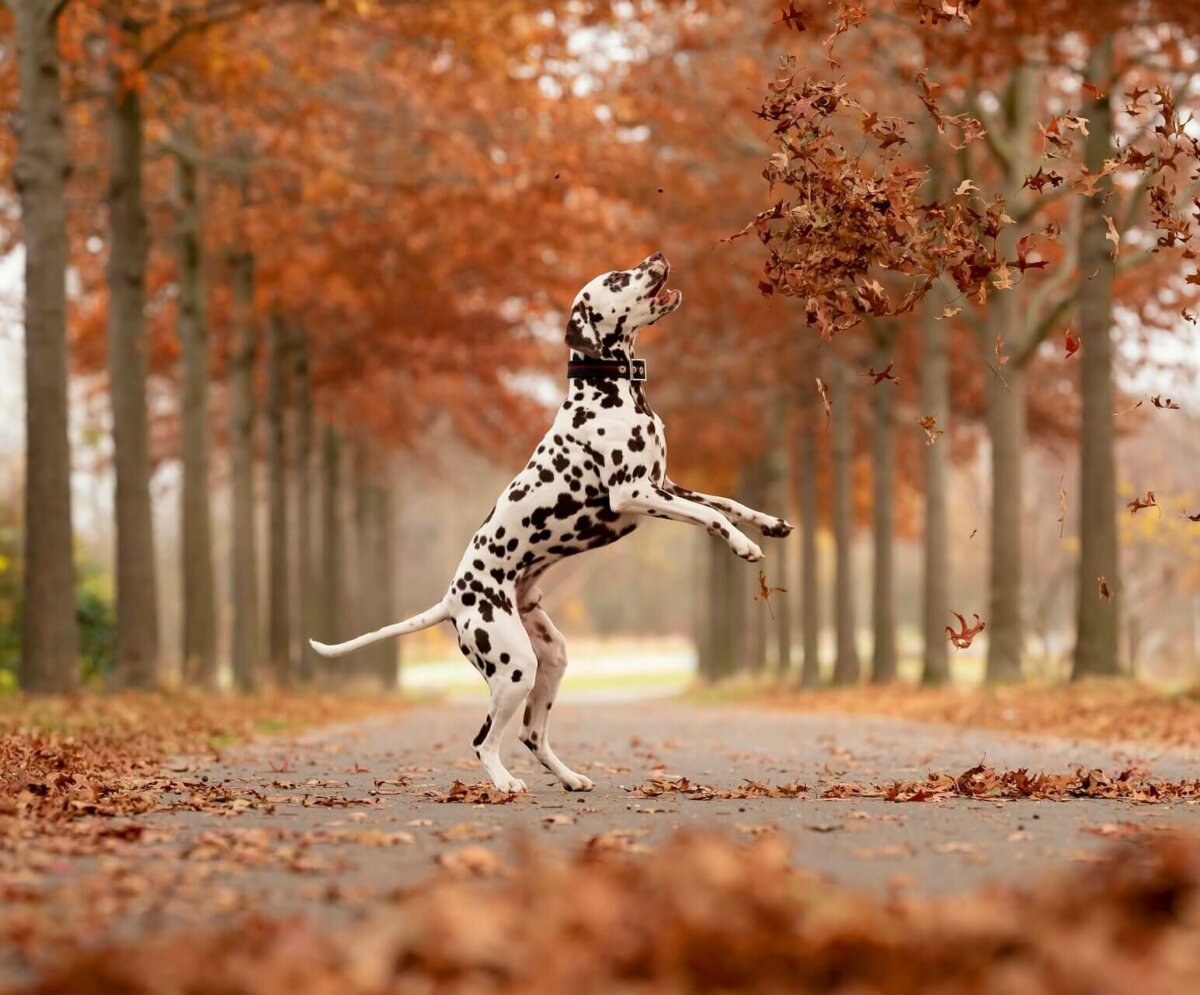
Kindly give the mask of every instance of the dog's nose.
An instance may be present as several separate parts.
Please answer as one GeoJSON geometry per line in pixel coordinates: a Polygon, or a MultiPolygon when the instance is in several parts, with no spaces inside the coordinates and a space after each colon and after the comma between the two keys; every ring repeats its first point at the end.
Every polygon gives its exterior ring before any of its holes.
{"type": "Polygon", "coordinates": [[[665,262],[665,257],[663,251],[657,251],[646,260],[651,263],[665,262]]]}

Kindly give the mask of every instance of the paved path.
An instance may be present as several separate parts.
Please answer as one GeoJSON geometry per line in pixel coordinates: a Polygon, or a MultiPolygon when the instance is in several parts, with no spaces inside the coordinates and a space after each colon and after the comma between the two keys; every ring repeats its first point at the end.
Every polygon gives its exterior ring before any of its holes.
{"type": "MultiPolygon", "coordinates": [[[[305,787],[314,795],[374,802],[351,810],[283,805],[272,816],[253,809],[234,819],[239,826],[285,826],[298,831],[351,827],[410,832],[415,842],[390,849],[355,849],[339,882],[386,891],[428,875],[438,855],[453,847],[436,834],[471,821],[501,856],[518,835],[531,835],[544,844],[567,847],[615,830],[631,831],[637,843],[651,847],[677,829],[712,829],[748,833],[775,826],[793,838],[796,862],[851,884],[880,890],[900,879],[919,890],[934,892],[965,888],[987,880],[1026,881],[1065,860],[1084,859],[1105,841],[1089,829],[1129,822],[1156,826],[1181,823],[1200,832],[1200,804],[1147,805],[1091,799],[998,802],[955,799],[933,803],[894,804],[877,799],[766,798],[702,801],[675,796],[639,799],[626,790],[657,774],[679,775],[715,787],[734,787],[747,778],[776,784],[838,780],[871,783],[922,777],[931,769],[957,774],[985,759],[993,767],[1066,772],[1072,762],[1116,772],[1136,764],[1165,779],[1200,776],[1200,757],[1148,749],[1113,749],[1097,743],[1025,736],[874,718],[805,715],[665,702],[566,705],[556,712],[552,732],[556,750],[565,761],[596,780],[591,794],[567,794],[513,741],[506,752],[511,769],[530,784],[531,794],[510,805],[437,804],[422,793],[444,791],[456,777],[471,783],[483,779],[468,742],[480,719],[478,707],[422,707],[398,717],[372,720],[359,728],[323,732],[289,743],[272,742],[241,750],[209,775],[278,795],[278,784],[330,779],[342,785],[305,787]],[[409,782],[397,794],[369,795],[376,781],[402,777],[409,782]]],[[[269,870],[263,875],[283,904],[291,904],[285,875],[269,870]]],[[[176,814],[199,828],[229,828],[232,820],[176,814]]]]}
{"type": "MultiPolygon", "coordinates": [[[[747,778],[778,785],[799,780],[818,789],[823,781],[878,783],[923,776],[932,769],[958,774],[984,759],[998,769],[1019,767],[1064,772],[1073,761],[1115,772],[1136,764],[1165,779],[1200,777],[1200,756],[872,718],[809,715],[668,702],[565,704],[555,711],[553,741],[564,760],[597,781],[591,794],[567,794],[512,742],[507,752],[512,770],[531,784],[531,794],[506,805],[443,804],[431,799],[456,780],[482,780],[468,742],[482,719],[478,705],[420,706],[388,718],[232,749],[222,760],[178,771],[182,798],[203,784],[201,811],[160,812],[144,818],[134,843],[115,842],[112,856],[64,861],[44,883],[43,917],[74,942],[97,942],[144,928],[174,928],[251,910],[312,916],[335,926],[347,922],[372,902],[431,874],[439,858],[466,847],[483,848],[505,862],[518,838],[573,850],[592,837],[621,832],[636,846],[652,849],[676,829],[713,829],[748,835],[772,826],[791,837],[796,862],[845,883],[876,891],[902,886],[928,893],[955,891],[990,881],[1021,884],[1095,853],[1107,841],[1091,829],[1119,835],[1129,823],[1153,827],[1180,824],[1200,832],[1200,804],[1145,805],[1099,800],[985,802],[964,799],[904,804],[875,799],[825,800],[814,797],[698,801],[674,795],[640,799],[626,790],[656,774],[681,775],[716,788],[732,788],[747,778]]],[[[0,981],[13,959],[0,948],[0,981]]]]}

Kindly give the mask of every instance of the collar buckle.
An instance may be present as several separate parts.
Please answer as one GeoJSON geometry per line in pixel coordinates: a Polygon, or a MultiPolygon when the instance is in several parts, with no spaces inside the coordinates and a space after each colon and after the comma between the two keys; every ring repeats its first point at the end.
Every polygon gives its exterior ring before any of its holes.
{"type": "Polygon", "coordinates": [[[644,382],[647,380],[648,370],[646,360],[642,359],[633,359],[630,364],[630,380],[634,382],[644,382]]]}

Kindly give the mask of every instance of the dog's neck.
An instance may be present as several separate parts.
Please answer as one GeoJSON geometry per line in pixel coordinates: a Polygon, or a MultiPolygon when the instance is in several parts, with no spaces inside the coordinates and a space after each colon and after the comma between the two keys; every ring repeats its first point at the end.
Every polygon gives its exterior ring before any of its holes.
{"type": "MultiPolygon", "coordinates": [[[[627,362],[636,358],[635,351],[632,344],[624,343],[615,347],[602,349],[600,359],[604,361],[622,361],[627,362]]],[[[568,362],[573,363],[585,363],[591,361],[595,361],[595,357],[587,355],[577,350],[570,349],[568,362]]]]}

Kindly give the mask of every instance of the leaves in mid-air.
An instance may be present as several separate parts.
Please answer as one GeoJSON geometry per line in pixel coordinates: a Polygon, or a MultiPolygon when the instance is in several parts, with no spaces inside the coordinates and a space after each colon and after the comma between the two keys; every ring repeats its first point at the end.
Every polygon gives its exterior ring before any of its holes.
{"type": "Polygon", "coordinates": [[[937,428],[937,420],[935,416],[926,415],[922,417],[917,421],[926,434],[926,446],[933,446],[937,440],[938,436],[943,435],[944,431],[937,428]]]}
{"type": "Polygon", "coordinates": [[[768,586],[767,579],[764,571],[759,570],[758,576],[759,586],[759,590],[753,597],[754,602],[762,602],[766,604],[772,619],[774,615],[770,602],[771,595],[775,593],[787,593],[787,589],[782,587],[772,587],[768,586]]]}
{"type": "Polygon", "coordinates": [[[1159,508],[1154,490],[1149,490],[1144,498],[1136,498],[1127,504],[1131,515],[1135,515],[1138,511],[1153,507],[1159,508]]]}
{"type": "Polygon", "coordinates": [[[974,624],[969,626],[964,616],[956,611],[950,612],[957,618],[961,626],[957,632],[951,626],[945,626],[950,640],[957,649],[964,649],[970,647],[975,636],[983,632],[986,627],[986,622],[973,612],[974,624]]]}
{"type": "Polygon", "coordinates": [[[900,383],[899,378],[893,375],[892,371],[895,363],[889,363],[887,367],[881,371],[876,371],[873,366],[869,368],[867,372],[861,375],[869,377],[873,380],[873,385],[877,386],[886,381],[896,384],[900,383]]]}
{"type": "Polygon", "coordinates": [[[1065,332],[1065,358],[1071,358],[1078,352],[1081,346],[1081,341],[1079,336],[1072,328],[1068,327],[1065,332]]]}

